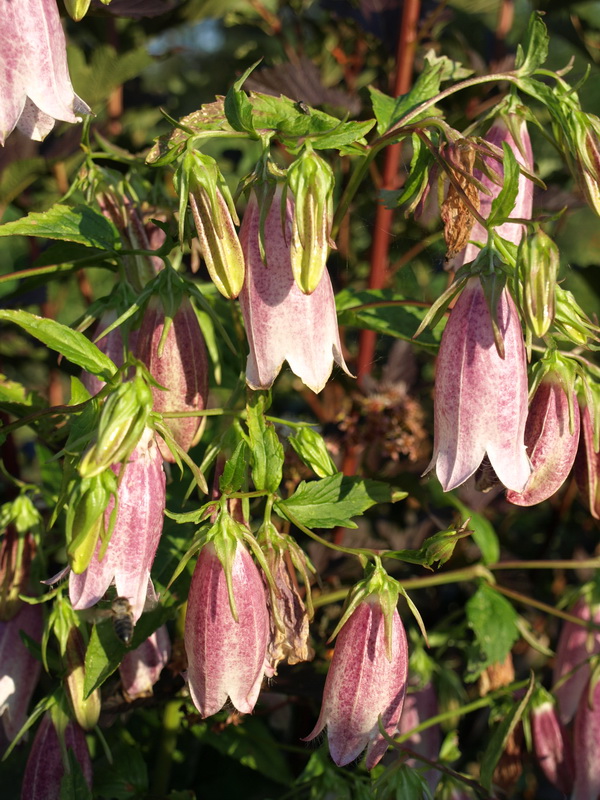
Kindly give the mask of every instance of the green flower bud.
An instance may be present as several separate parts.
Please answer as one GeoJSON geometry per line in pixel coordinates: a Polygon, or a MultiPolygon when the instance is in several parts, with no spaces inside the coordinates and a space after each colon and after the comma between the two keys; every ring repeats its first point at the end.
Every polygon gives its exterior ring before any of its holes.
{"type": "Polygon", "coordinates": [[[530,237],[522,239],[517,257],[518,271],[517,287],[519,304],[528,326],[537,337],[544,337],[553,321],[555,314],[555,292],[559,263],[559,252],[555,243],[543,231],[538,230],[530,237]]]}
{"type": "Polygon", "coordinates": [[[109,395],[101,411],[96,442],[85,453],[79,465],[79,473],[84,479],[99,475],[112,465],[127,459],[137,444],[146,425],[149,413],[152,411],[153,397],[150,389],[141,377],[137,376],[132,380],[121,384],[109,395]]]}
{"type": "Polygon", "coordinates": [[[66,645],[65,658],[67,670],[65,678],[65,684],[68,696],[76,719],[81,728],[88,731],[93,729],[97,723],[99,718],[101,707],[100,690],[96,689],[86,698],[84,693],[85,673],[85,652],[84,643],[80,632],[76,627],[72,627],[69,632],[66,645]]]}
{"type": "Polygon", "coordinates": [[[308,147],[288,168],[286,182],[294,197],[294,215],[290,253],[293,273],[296,284],[304,294],[311,294],[319,285],[327,261],[333,213],[333,200],[334,176],[331,167],[308,147]]]}
{"type": "Polygon", "coordinates": [[[86,14],[90,6],[91,0],[63,0],[67,11],[73,20],[77,22],[81,20],[86,14]]]}
{"type": "Polygon", "coordinates": [[[180,216],[179,223],[180,237],[183,241],[183,231],[185,212],[188,200],[191,206],[201,252],[212,280],[221,294],[230,299],[237,297],[241,290],[244,280],[245,268],[243,255],[235,226],[238,221],[231,194],[215,160],[210,157],[193,150],[188,149],[176,173],[176,183],[180,197],[180,216]]]}
{"type": "Polygon", "coordinates": [[[554,323],[560,334],[568,340],[579,346],[588,347],[588,341],[599,341],[600,328],[592,322],[578,304],[571,292],[563,289],[558,284],[555,288],[556,308],[554,323]]]}
{"type": "Polygon", "coordinates": [[[94,553],[99,536],[104,539],[112,531],[105,528],[105,513],[111,497],[116,497],[117,487],[117,478],[113,470],[107,470],[101,474],[86,478],[77,483],[70,495],[66,520],[67,550],[73,571],[77,574],[82,573],[87,567],[94,553]]]}
{"type": "Polygon", "coordinates": [[[600,216],[600,120],[597,116],[579,111],[574,113],[572,119],[575,135],[575,176],[582,191],[588,203],[595,212],[600,216]]]}

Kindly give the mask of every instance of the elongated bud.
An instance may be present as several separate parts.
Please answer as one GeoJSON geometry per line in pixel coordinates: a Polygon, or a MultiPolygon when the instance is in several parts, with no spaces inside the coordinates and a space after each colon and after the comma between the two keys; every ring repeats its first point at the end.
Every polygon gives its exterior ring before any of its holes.
{"type": "Polygon", "coordinates": [[[137,698],[151,696],[153,692],[153,687],[157,682],[163,669],[168,663],[171,653],[171,643],[166,626],[164,624],[137,648],[126,653],[119,667],[124,696],[129,702],[137,698]]]}
{"type": "Polygon", "coordinates": [[[148,416],[152,409],[153,398],[151,390],[139,375],[129,381],[122,383],[107,398],[101,411],[96,442],[85,453],[79,465],[79,472],[84,479],[96,476],[114,464],[126,460],[137,444],[145,427],[148,416]]]}
{"type": "MultiPolygon", "coordinates": [[[[553,675],[554,694],[558,702],[560,720],[566,725],[571,720],[582,699],[584,688],[590,677],[590,657],[600,652],[600,631],[588,631],[585,627],[568,621],[563,624],[559,638],[553,675]]],[[[582,596],[568,613],[583,620],[600,624],[600,604],[591,604],[582,596]]]]}
{"type": "Polygon", "coordinates": [[[69,752],[73,755],[87,785],[91,790],[92,782],[92,765],[84,733],[76,723],[70,721],[61,733],[64,744],[62,748],[51,714],[47,713],[43,718],[36,732],[25,769],[21,793],[21,800],[55,800],[61,797],[61,785],[66,769],[64,757],[69,757],[69,752]]]}
{"type": "MultiPolygon", "coordinates": [[[[164,338],[167,321],[161,302],[153,297],[146,310],[138,336],[135,351],[138,358],[146,364],[150,373],[166,391],[152,386],[153,408],[155,412],[175,412],[202,411],[206,406],[208,391],[208,359],[203,336],[195,313],[188,298],[184,296],[164,338]]],[[[187,417],[166,419],[165,422],[177,444],[186,452],[199,440],[203,427],[203,417],[191,416],[187,417]]],[[[172,463],[176,458],[161,439],[159,446],[163,457],[172,463]]]]}
{"type": "MultiPolygon", "coordinates": [[[[600,450],[597,446],[591,409],[582,395],[579,402],[584,404],[581,409],[581,434],[578,451],[576,456],[574,471],[576,482],[584,503],[589,509],[592,516],[600,520],[600,450]]],[[[600,402],[600,392],[593,392],[595,403],[600,402]]],[[[596,415],[595,409],[592,409],[595,417],[596,415]]]]}
{"type": "Polygon", "coordinates": [[[30,566],[35,550],[35,542],[30,532],[19,533],[15,524],[9,524],[5,531],[0,544],[0,620],[10,620],[18,611],[23,606],[18,594],[24,593],[29,579],[30,566]]]}
{"type": "Polygon", "coordinates": [[[176,182],[180,197],[180,238],[183,242],[183,231],[185,212],[188,200],[191,207],[201,252],[212,280],[221,294],[230,299],[237,297],[243,285],[245,269],[243,256],[235,225],[237,218],[231,194],[215,160],[197,151],[187,150],[176,173],[176,182]]]}
{"type": "Polygon", "coordinates": [[[577,710],[574,727],[574,744],[575,780],[570,800],[591,800],[600,796],[600,760],[598,756],[598,745],[600,741],[600,680],[591,678],[586,687],[577,710]]]}
{"type": "Polygon", "coordinates": [[[580,188],[591,208],[600,216],[600,119],[595,115],[578,110],[572,110],[571,117],[575,139],[575,152],[569,154],[568,161],[580,188]]]}
{"type": "Polygon", "coordinates": [[[333,209],[334,174],[330,166],[310,149],[306,148],[287,170],[287,186],[294,196],[294,214],[290,252],[292,269],[295,283],[304,294],[311,294],[320,283],[326,264],[329,248],[333,209]]]}
{"type": "Polygon", "coordinates": [[[559,252],[555,243],[543,231],[539,230],[532,235],[521,240],[517,257],[518,278],[516,282],[519,292],[518,303],[528,326],[537,338],[545,335],[553,322],[555,314],[555,293],[559,262],[559,252]]]}
{"type": "Polygon", "coordinates": [[[574,767],[573,752],[567,731],[557,716],[553,700],[550,694],[539,688],[537,697],[533,702],[533,709],[530,717],[534,750],[539,766],[550,782],[563,793],[567,794],[572,790],[574,775],[574,767]]]}
{"type": "Polygon", "coordinates": [[[77,722],[86,731],[92,730],[98,722],[101,708],[100,690],[96,689],[87,698],[84,693],[85,673],[85,649],[83,640],[80,632],[76,627],[72,627],[68,635],[65,652],[66,671],[65,682],[67,694],[77,722]]]}
{"type": "Polygon", "coordinates": [[[111,530],[111,518],[105,519],[105,512],[110,502],[117,494],[117,482],[115,474],[110,470],[106,470],[100,474],[80,480],[75,486],[69,497],[66,524],[67,550],[73,571],[78,574],[84,571],[88,565],[96,548],[99,538],[104,539],[111,530]]]}
{"type": "Polygon", "coordinates": [[[78,22],[86,15],[92,0],[64,0],[66,10],[74,21],[78,22]]]}
{"type": "Polygon", "coordinates": [[[600,340],[600,327],[591,321],[576,301],[572,293],[557,285],[555,289],[556,307],[554,323],[559,332],[571,340],[574,344],[587,347],[589,340],[596,342],[600,340]]]}
{"type": "Polygon", "coordinates": [[[532,472],[523,493],[508,491],[506,497],[509,502],[522,506],[530,506],[548,499],[561,487],[573,466],[579,441],[579,407],[574,392],[568,397],[558,374],[551,372],[542,380],[531,402],[525,429],[525,443],[532,466],[532,472]],[[570,420],[570,406],[574,417],[570,420]]]}

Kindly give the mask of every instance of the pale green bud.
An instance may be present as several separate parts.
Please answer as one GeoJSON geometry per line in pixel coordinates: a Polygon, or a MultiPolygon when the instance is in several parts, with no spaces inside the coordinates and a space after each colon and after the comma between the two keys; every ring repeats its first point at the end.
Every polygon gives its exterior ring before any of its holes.
{"type": "Polygon", "coordinates": [[[290,253],[293,273],[296,284],[304,294],[311,294],[319,284],[325,268],[329,250],[333,210],[334,175],[330,166],[310,149],[306,149],[288,168],[286,183],[294,198],[294,215],[290,253]]]}
{"type": "Polygon", "coordinates": [[[65,8],[73,20],[77,22],[81,20],[86,14],[90,6],[91,0],[64,0],[65,8]]]}
{"type": "Polygon", "coordinates": [[[105,512],[112,497],[116,497],[117,487],[117,479],[115,473],[109,469],[101,474],[86,478],[76,484],[69,497],[66,524],[67,550],[72,569],[77,574],[81,574],[87,567],[95,551],[99,537],[105,538],[105,512]]]}
{"type": "Polygon", "coordinates": [[[92,730],[97,724],[101,708],[101,701],[99,688],[95,690],[86,698],[84,693],[85,675],[85,650],[83,640],[80,632],[76,627],[72,627],[69,632],[66,645],[65,658],[67,670],[65,678],[66,689],[75,717],[80,727],[87,731],[92,730]]]}
{"type": "Polygon", "coordinates": [[[519,278],[518,282],[519,304],[529,327],[537,337],[544,337],[553,321],[555,314],[555,292],[559,263],[559,252],[555,243],[540,229],[530,237],[524,238],[521,242],[517,258],[519,278]]]}

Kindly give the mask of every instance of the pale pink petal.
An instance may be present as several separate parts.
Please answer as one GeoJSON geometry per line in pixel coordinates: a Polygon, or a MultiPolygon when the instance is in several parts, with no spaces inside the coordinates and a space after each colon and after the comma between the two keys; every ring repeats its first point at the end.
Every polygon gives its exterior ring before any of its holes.
{"type": "Polygon", "coordinates": [[[163,669],[168,662],[171,654],[171,643],[166,626],[163,625],[138,647],[134,650],[126,653],[119,667],[120,676],[124,693],[131,700],[137,697],[152,695],[152,688],[158,680],[163,669]]]}
{"type": "Polygon", "coordinates": [[[21,630],[37,643],[41,642],[43,627],[43,613],[40,605],[23,604],[18,613],[10,621],[0,621],[0,717],[7,739],[11,742],[26,721],[29,702],[37,684],[41,670],[41,662],[30,653],[23,642],[20,634],[21,630]]]}

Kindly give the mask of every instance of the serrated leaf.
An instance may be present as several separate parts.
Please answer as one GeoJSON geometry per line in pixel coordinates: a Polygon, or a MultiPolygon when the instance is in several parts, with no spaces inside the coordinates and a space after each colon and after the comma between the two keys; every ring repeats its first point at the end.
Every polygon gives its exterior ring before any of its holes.
{"type": "Polygon", "coordinates": [[[527,692],[517,705],[513,706],[502,721],[498,724],[487,746],[481,761],[481,767],[480,782],[487,790],[491,790],[493,774],[502,754],[511,735],[524,714],[534,687],[534,678],[532,674],[527,692]]]}
{"type": "Polygon", "coordinates": [[[0,310],[0,319],[15,323],[28,333],[42,342],[51,349],[62,354],[66,359],[108,382],[118,369],[110,358],[105,354],[83,334],[72,329],[54,320],[40,317],[24,311],[14,310],[0,310]]]}
{"type": "Polygon", "coordinates": [[[85,666],[84,697],[87,697],[107,679],[118,667],[125,653],[138,647],[171,616],[170,610],[159,605],[151,611],[143,614],[135,627],[133,636],[129,649],[125,646],[115,633],[110,618],[94,625],[86,651],[85,666]]]}
{"type": "Polygon", "coordinates": [[[224,109],[228,122],[235,131],[246,132],[255,137],[256,133],[253,117],[253,110],[252,105],[245,91],[241,88],[246,79],[260,62],[256,62],[244,72],[244,73],[233,85],[227,93],[224,103],[224,109]]]}
{"type": "Polygon", "coordinates": [[[120,248],[120,237],[114,224],[100,213],[85,205],[71,206],[56,204],[45,212],[33,212],[18,220],[0,225],[0,236],[22,235],[74,242],[90,247],[95,247],[102,250],[114,251],[120,248]]]}
{"type": "Polygon", "coordinates": [[[266,395],[254,391],[247,406],[247,420],[252,458],[252,476],[254,484],[257,490],[262,491],[275,492],[281,483],[284,457],[283,447],[272,424],[265,419],[264,412],[266,405],[266,395]]]}
{"type": "MultiPolygon", "coordinates": [[[[382,334],[413,342],[413,338],[424,318],[428,309],[391,290],[367,290],[356,292],[348,289],[340,292],[336,297],[339,325],[370,329],[382,334]]],[[[445,318],[433,330],[425,329],[414,343],[437,351],[445,325],[445,318]]]]}
{"type": "Polygon", "coordinates": [[[547,29],[537,12],[531,15],[523,46],[519,50],[517,57],[516,64],[519,76],[528,76],[545,63],[548,53],[549,38],[547,29]]]}
{"type": "Polygon", "coordinates": [[[317,481],[301,482],[292,496],[275,504],[275,509],[280,516],[299,522],[307,527],[328,528],[338,527],[357,528],[356,524],[352,521],[352,517],[360,515],[369,508],[379,503],[393,502],[395,498],[391,487],[386,483],[360,478],[356,476],[346,476],[339,474],[317,481]]]}
{"type": "Polygon", "coordinates": [[[234,133],[227,120],[224,109],[224,97],[219,97],[214,102],[202,105],[200,109],[180,119],[178,124],[182,127],[174,127],[168,134],[158,137],[146,158],[146,163],[158,165],[170,153],[177,154],[191,135],[205,133],[211,131],[228,131],[234,133]]]}
{"type": "Polygon", "coordinates": [[[482,668],[489,664],[503,663],[519,635],[517,624],[518,618],[517,614],[511,603],[490,586],[483,582],[466,604],[466,613],[468,624],[472,628],[478,645],[485,655],[485,663],[482,668]]]}

